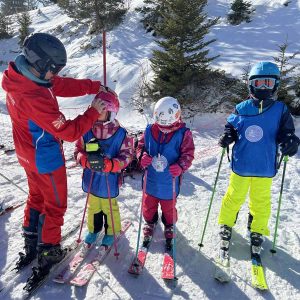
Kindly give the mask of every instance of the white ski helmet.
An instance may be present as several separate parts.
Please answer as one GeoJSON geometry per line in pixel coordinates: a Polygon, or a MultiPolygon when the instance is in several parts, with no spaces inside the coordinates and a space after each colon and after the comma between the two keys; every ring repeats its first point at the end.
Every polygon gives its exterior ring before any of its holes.
{"type": "Polygon", "coordinates": [[[174,98],[169,96],[161,98],[156,104],[155,104],[153,116],[154,117],[154,121],[159,125],[164,126],[169,126],[173,124],[179,120],[181,115],[181,108],[179,102],[174,98]]]}

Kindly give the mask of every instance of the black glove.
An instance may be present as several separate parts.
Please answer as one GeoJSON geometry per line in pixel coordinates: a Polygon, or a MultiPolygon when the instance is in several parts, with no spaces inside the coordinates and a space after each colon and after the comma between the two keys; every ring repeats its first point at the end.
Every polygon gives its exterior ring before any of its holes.
{"type": "Polygon", "coordinates": [[[104,166],[104,156],[103,152],[100,147],[97,140],[95,139],[93,139],[89,141],[85,146],[87,154],[87,159],[89,163],[91,171],[92,170],[98,172],[102,171],[102,170],[104,166]]]}
{"type": "Polygon", "coordinates": [[[294,155],[298,152],[298,147],[300,143],[300,141],[298,137],[294,134],[290,133],[286,135],[286,137],[283,142],[280,143],[280,150],[283,156],[289,155],[290,157],[294,155]]]}
{"type": "Polygon", "coordinates": [[[223,148],[225,148],[237,140],[237,133],[235,129],[230,125],[231,126],[226,125],[225,128],[224,133],[220,138],[218,142],[219,145],[223,148]]]}

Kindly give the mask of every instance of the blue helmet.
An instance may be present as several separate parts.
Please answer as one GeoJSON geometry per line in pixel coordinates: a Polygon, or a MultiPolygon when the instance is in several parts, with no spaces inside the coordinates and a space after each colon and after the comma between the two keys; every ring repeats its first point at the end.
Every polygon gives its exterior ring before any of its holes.
{"type": "Polygon", "coordinates": [[[248,85],[250,93],[256,98],[260,100],[264,100],[270,98],[272,98],[274,94],[277,90],[280,82],[280,71],[277,65],[271,62],[259,62],[252,67],[249,73],[248,80],[248,85]],[[273,89],[269,89],[269,90],[253,87],[251,84],[251,80],[256,78],[272,78],[276,79],[276,82],[273,89]]]}
{"type": "Polygon", "coordinates": [[[271,62],[260,62],[256,64],[251,68],[248,79],[250,80],[254,78],[263,77],[269,77],[279,79],[280,77],[280,71],[277,65],[271,62]]]}

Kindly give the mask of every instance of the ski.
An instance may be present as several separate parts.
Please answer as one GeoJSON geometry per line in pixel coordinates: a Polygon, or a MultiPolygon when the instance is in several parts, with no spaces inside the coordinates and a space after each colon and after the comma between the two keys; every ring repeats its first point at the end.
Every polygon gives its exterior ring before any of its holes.
{"type": "Polygon", "coordinates": [[[17,208],[21,207],[21,206],[25,205],[26,201],[21,202],[16,204],[13,204],[5,208],[2,207],[4,206],[0,205],[0,216],[4,215],[16,209],[17,208]]]}
{"type": "Polygon", "coordinates": [[[82,245],[81,249],[78,251],[66,267],[61,270],[53,279],[54,282],[62,284],[69,282],[70,280],[74,275],[79,267],[85,259],[90,251],[93,249],[98,242],[103,237],[104,233],[102,232],[98,237],[95,243],[94,243],[88,247],[86,246],[88,245],[82,245]]]}
{"type": "Polygon", "coordinates": [[[260,254],[262,249],[262,244],[264,240],[264,237],[260,234],[255,232],[251,232],[250,237],[250,241],[251,247],[250,245],[251,261],[251,286],[259,290],[268,290],[268,288],[265,277],[264,271],[260,254]]]}
{"type": "Polygon", "coordinates": [[[220,252],[219,257],[215,259],[215,271],[214,278],[220,282],[222,283],[226,283],[230,281],[231,279],[230,260],[228,253],[228,251],[224,250],[220,250],[220,252]]]}
{"type": "MultiPolygon", "coordinates": [[[[10,292],[11,288],[18,283],[22,281],[23,276],[20,275],[30,267],[36,260],[35,258],[33,261],[32,261],[27,265],[23,268],[19,270],[16,270],[15,267],[10,266],[9,269],[11,274],[12,274],[6,283],[3,283],[3,287],[2,285],[0,289],[0,294],[1,298],[10,292]]],[[[73,226],[69,229],[64,230],[67,232],[62,236],[62,242],[69,238],[74,232],[78,230],[80,224],[77,225],[73,226]]],[[[15,264],[15,262],[12,263],[15,264]]],[[[69,247],[68,245],[67,248],[69,247]]]]}
{"type": "Polygon", "coordinates": [[[268,288],[265,277],[264,270],[262,264],[261,259],[259,254],[252,254],[251,263],[251,283],[252,287],[253,287],[260,290],[268,290],[268,288]]]}
{"type": "Polygon", "coordinates": [[[164,255],[162,269],[161,278],[165,280],[173,280],[175,279],[174,272],[174,262],[173,258],[171,254],[167,252],[165,252],[164,255]]]}
{"type": "Polygon", "coordinates": [[[155,230],[156,225],[153,229],[153,234],[144,239],[142,244],[138,251],[138,253],[136,257],[134,257],[134,258],[130,266],[129,265],[128,273],[138,276],[139,275],[142,273],[146,260],[147,256],[153,237],[155,230]]]}
{"type": "MultiPolygon", "coordinates": [[[[13,148],[9,148],[1,147],[3,148],[0,147],[0,155],[4,154],[8,154],[15,151],[15,149],[13,148]]],[[[1,146],[2,146],[4,145],[0,145],[1,146]]]]}
{"type": "MultiPolygon", "coordinates": [[[[113,247],[114,247],[114,244],[110,245],[100,245],[100,247],[94,253],[94,254],[89,260],[81,269],[78,273],[70,282],[73,285],[77,286],[82,287],[88,284],[88,283],[101,264],[108,255],[113,247]]],[[[122,224],[122,229],[120,233],[117,237],[115,243],[119,243],[118,242],[125,234],[125,233],[131,225],[131,221],[127,221],[122,224]]]]}
{"type": "Polygon", "coordinates": [[[27,282],[23,288],[24,291],[26,292],[23,298],[24,299],[29,299],[48,279],[50,275],[54,272],[67,261],[74,252],[78,250],[78,249],[81,244],[76,241],[75,241],[69,246],[64,248],[66,252],[66,253],[63,259],[52,267],[49,273],[38,279],[34,281],[33,280],[34,276],[35,276],[34,272],[35,268],[33,268],[33,274],[28,278],[27,282]]]}

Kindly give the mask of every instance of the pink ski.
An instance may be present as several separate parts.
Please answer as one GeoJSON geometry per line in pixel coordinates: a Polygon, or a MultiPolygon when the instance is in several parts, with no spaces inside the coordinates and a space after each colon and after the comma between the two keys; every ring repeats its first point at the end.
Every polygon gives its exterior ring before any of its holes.
{"type": "Polygon", "coordinates": [[[175,279],[174,274],[174,261],[171,255],[167,253],[165,253],[164,256],[162,269],[162,273],[161,277],[164,279],[169,280],[173,280],[175,279]]]}
{"type": "MultiPolygon", "coordinates": [[[[79,286],[81,287],[86,285],[92,277],[95,272],[97,269],[108,255],[113,247],[114,247],[114,244],[113,244],[109,246],[103,245],[101,245],[93,257],[91,258],[89,263],[85,264],[79,272],[70,282],[72,285],[79,286]]],[[[122,230],[119,236],[117,237],[116,241],[117,243],[120,239],[120,238],[124,236],[125,232],[127,231],[131,224],[131,223],[132,222],[128,221],[123,225],[122,226],[122,230]]]]}
{"type": "Polygon", "coordinates": [[[63,284],[68,282],[75,273],[78,268],[86,257],[86,253],[90,250],[88,249],[84,249],[84,246],[82,246],[81,250],[77,253],[67,266],[56,276],[55,276],[53,280],[54,282],[63,284]]]}

